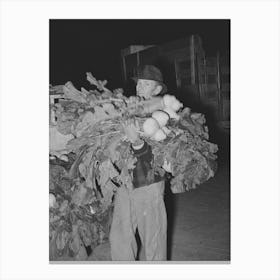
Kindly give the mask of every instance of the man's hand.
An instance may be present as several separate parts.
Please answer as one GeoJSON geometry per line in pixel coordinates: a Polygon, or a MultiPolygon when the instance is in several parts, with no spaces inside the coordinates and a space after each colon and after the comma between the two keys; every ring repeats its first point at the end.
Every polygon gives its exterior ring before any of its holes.
{"type": "Polygon", "coordinates": [[[123,123],[123,128],[126,135],[128,139],[132,144],[139,140],[140,140],[139,134],[138,131],[140,128],[138,122],[135,123],[133,120],[129,119],[123,123]]]}

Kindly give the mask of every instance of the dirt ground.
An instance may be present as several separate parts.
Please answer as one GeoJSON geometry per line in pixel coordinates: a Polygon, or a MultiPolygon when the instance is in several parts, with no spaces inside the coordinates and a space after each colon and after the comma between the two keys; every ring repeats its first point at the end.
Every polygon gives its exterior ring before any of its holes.
{"type": "MultiPolygon", "coordinates": [[[[227,138],[220,145],[218,165],[218,170],[214,177],[194,190],[180,194],[173,194],[166,188],[165,202],[168,216],[168,260],[175,261],[230,261],[230,171],[229,148],[229,142],[227,138]]],[[[97,247],[88,259],[90,261],[105,261],[110,260],[110,247],[107,243],[97,247]]],[[[140,253],[140,260],[143,260],[143,253],[140,253]]]]}
{"type": "Polygon", "coordinates": [[[228,180],[229,176],[228,166],[221,165],[215,177],[195,190],[181,194],[176,194],[169,198],[173,202],[167,202],[166,205],[170,223],[168,234],[169,238],[168,247],[168,259],[174,261],[226,261],[230,260],[230,189],[228,180]],[[167,208],[173,207],[172,211],[167,208]]]}

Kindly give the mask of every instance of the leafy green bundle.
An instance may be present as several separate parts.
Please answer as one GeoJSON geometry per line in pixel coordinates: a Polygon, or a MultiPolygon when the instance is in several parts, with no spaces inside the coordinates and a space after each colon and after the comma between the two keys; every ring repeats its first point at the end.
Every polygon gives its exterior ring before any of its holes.
{"type": "MultiPolygon", "coordinates": [[[[77,260],[85,260],[87,256],[86,248],[96,246],[108,240],[114,193],[118,187],[123,186],[132,189],[132,172],[135,166],[136,159],[133,155],[128,141],[123,130],[122,123],[129,118],[134,118],[142,125],[158,107],[158,99],[150,100],[143,100],[137,97],[126,97],[120,89],[111,91],[105,87],[107,81],[98,81],[88,72],[87,79],[97,89],[88,91],[84,89],[77,90],[70,81],[63,86],[50,87],[50,94],[64,94],[57,104],[51,105],[57,122],[50,125],[63,137],[71,135],[62,149],[55,151],[49,151],[52,156],[50,162],[50,191],[55,200],[50,205],[50,260],[73,258],[77,260]]],[[[208,142],[208,131],[205,125],[205,118],[202,114],[191,113],[190,108],[186,108],[178,113],[179,119],[171,119],[167,126],[169,132],[166,139],[158,142],[142,134],[143,139],[151,146],[154,157],[153,166],[154,172],[164,175],[166,171],[163,166],[166,161],[171,167],[170,172],[172,176],[171,183],[171,189],[173,193],[180,193],[194,188],[214,175],[216,168],[216,159],[217,145],[208,142]]]]}

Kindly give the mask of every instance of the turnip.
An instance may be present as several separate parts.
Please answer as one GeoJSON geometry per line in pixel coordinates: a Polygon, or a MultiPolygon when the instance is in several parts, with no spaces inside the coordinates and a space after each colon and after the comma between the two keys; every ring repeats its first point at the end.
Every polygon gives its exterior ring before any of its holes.
{"type": "Polygon", "coordinates": [[[183,104],[176,99],[177,98],[168,94],[163,96],[163,100],[165,107],[169,108],[176,112],[181,108],[183,107],[183,104]]]}
{"type": "Polygon", "coordinates": [[[152,118],[154,118],[159,123],[160,127],[162,127],[166,125],[169,119],[169,117],[168,113],[165,112],[161,110],[157,111],[156,111],[152,114],[152,118]]]}
{"type": "Polygon", "coordinates": [[[143,124],[143,126],[144,134],[149,137],[153,136],[160,128],[159,123],[153,118],[148,118],[143,124]]]}
{"type": "Polygon", "coordinates": [[[153,140],[157,141],[161,141],[165,139],[166,139],[167,136],[166,135],[162,129],[159,129],[152,137],[153,140]]]}
{"type": "Polygon", "coordinates": [[[183,107],[183,104],[177,100],[175,100],[177,101],[173,103],[171,107],[171,109],[172,109],[176,112],[181,108],[183,107]]]}
{"type": "Polygon", "coordinates": [[[179,120],[180,118],[180,116],[170,108],[165,108],[164,110],[167,114],[168,112],[169,117],[172,119],[174,119],[179,120]]]}

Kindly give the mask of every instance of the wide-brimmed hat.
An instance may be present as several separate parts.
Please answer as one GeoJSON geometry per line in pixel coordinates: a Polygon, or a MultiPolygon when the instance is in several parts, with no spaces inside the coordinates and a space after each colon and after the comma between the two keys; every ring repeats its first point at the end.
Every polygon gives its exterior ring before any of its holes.
{"type": "Polygon", "coordinates": [[[136,83],[138,79],[143,79],[156,81],[162,86],[162,90],[160,93],[162,94],[166,92],[167,92],[167,87],[163,82],[163,77],[161,72],[158,68],[153,65],[142,65],[137,68],[137,72],[136,76],[132,77],[132,78],[136,83]]]}

